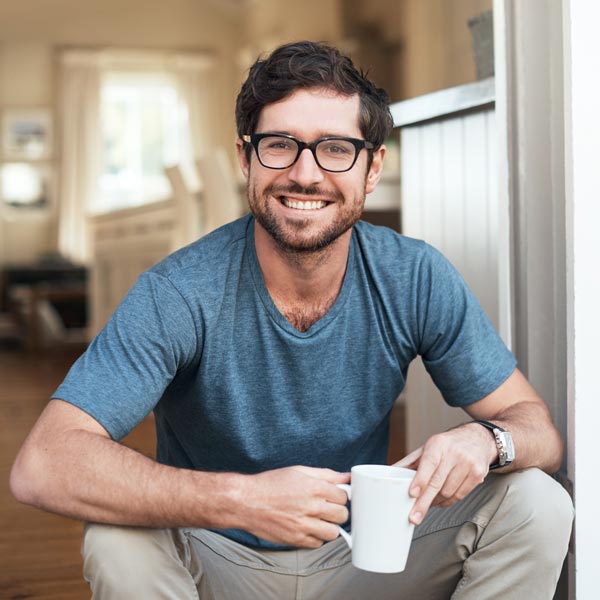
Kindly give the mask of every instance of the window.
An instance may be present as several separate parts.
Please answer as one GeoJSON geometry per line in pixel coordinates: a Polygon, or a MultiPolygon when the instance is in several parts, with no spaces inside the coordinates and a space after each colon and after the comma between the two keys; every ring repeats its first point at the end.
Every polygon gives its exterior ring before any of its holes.
{"type": "Polygon", "coordinates": [[[176,83],[166,72],[107,72],[102,80],[100,113],[102,132],[102,152],[100,170],[98,213],[138,205],[167,198],[172,192],[163,171],[165,166],[182,163],[189,152],[185,145],[189,143],[186,134],[188,117],[184,102],[180,101],[176,83]]]}

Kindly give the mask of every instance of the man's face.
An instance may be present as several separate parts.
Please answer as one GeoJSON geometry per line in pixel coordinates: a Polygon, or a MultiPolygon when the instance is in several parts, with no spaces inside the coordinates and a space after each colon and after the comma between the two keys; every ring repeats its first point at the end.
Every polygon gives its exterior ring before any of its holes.
{"type": "MultiPolygon", "coordinates": [[[[368,154],[365,149],[361,150],[353,168],[347,172],[331,173],[319,168],[310,150],[304,149],[294,166],[281,170],[269,169],[261,165],[253,149],[249,164],[238,139],[238,152],[242,168],[247,179],[249,206],[258,223],[276,242],[284,250],[298,252],[311,252],[326,247],[350,229],[361,216],[366,194],[374,189],[380,177],[385,147],[376,151],[370,168],[367,173],[368,154]]],[[[266,106],[262,111],[255,133],[285,133],[307,142],[326,136],[339,136],[363,139],[358,125],[359,99],[358,95],[347,97],[326,89],[317,88],[297,91],[281,101],[266,106]]]]}

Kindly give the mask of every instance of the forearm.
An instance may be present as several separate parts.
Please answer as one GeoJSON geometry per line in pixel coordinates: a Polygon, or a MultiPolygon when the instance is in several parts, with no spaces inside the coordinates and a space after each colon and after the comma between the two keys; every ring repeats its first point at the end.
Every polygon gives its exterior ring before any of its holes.
{"type": "Polygon", "coordinates": [[[162,465],[97,433],[83,430],[71,430],[53,439],[52,443],[38,444],[35,439],[27,441],[14,466],[11,475],[11,487],[17,499],[36,507],[81,520],[147,527],[193,527],[226,529],[231,528],[244,529],[261,538],[286,545],[316,547],[338,536],[337,524],[347,521],[346,496],[335,484],[349,482],[349,474],[308,467],[289,467],[253,475],[201,472],[162,465]]]}
{"type": "Polygon", "coordinates": [[[286,545],[316,547],[338,536],[337,524],[347,521],[346,495],[336,484],[349,483],[349,474],[323,469],[298,466],[268,471],[252,475],[204,472],[162,465],[112,440],[104,427],[86,412],[62,400],[52,400],[45,409],[22,447],[11,472],[10,485],[15,498],[27,504],[77,519],[115,524],[151,527],[190,527],[246,530],[263,539],[286,545]]]}
{"type": "Polygon", "coordinates": [[[176,468],[160,464],[151,459],[104,436],[86,430],[70,430],[62,433],[50,443],[36,444],[34,439],[27,442],[15,463],[11,477],[11,486],[17,499],[39,508],[74,518],[90,521],[153,527],[172,527],[181,526],[225,528],[238,526],[241,475],[229,473],[210,473],[176,468]]]}
{"type": "MultiPolygon", "coordinates": [[[[516,369],[503,385],[484,399],[466,408],[466,410],[473,419],[482,419],[496,423],[511,433],[515,447],[515,459],[511,466],[502,470],[506,471],[530,467],[538,467],[549,473],[555,472],[560,466],[563,450],[563,444],[547,406],[520,371],[516,369]]],[[[485,431],[488,441],[493,439],[489,431],[485,431]]]]}
{"type": "Polygon", "coordinates": [[[499,425],[511,433],[515,447],[515,461],[503,471],[519,469],[536,466],[549,473],[557,471],[560,466],[563,452],[563,443],[557,430],[552,422],[551,416],[545,404],[538,401],[524,401],[509,407],[501,411],[490,420],[499,425]]]}

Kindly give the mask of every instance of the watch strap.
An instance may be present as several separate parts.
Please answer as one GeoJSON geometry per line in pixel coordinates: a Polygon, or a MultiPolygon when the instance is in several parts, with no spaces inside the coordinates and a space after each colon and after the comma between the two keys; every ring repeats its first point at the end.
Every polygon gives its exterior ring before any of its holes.
{"type": "Polygon", "coordinates": [[[498,460],[490,465],[488,469],[492,470],[497,469],[511,464],[512,460],[507,460],[507,448],[506,448],[503,440],[496,434],[495,430],[501,432],[505,432],[507,431],[500,426],[485,420],[475,420],[475,422],[490,430],[494,436],[498,452],[498,460]]]}
{"type": "Polygon", "coordinates": [[[493,432],[494,429],[497,429],[503,432],[507,431],[506,430],[499,426],[488,421],[482,420],[478,420],[474,421],[476,422],[487,428],[493,432]]]}

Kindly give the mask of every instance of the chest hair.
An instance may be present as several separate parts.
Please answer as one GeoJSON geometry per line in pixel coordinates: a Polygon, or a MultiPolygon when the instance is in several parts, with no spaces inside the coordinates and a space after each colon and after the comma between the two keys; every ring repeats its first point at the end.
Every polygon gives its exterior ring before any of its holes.
{"type": "Polygon", "coordinates": [[[275,304],[281,313],[290,323],[294,328],[301,332],[305,332],[315,323],[325,315],[334,304],[338,294],[336,293],[330,297],[314,302],[308,302],[300,300],[290,301],[289,299],[273,298],[275,304]]]}

